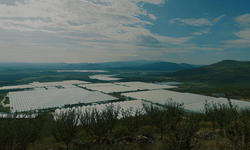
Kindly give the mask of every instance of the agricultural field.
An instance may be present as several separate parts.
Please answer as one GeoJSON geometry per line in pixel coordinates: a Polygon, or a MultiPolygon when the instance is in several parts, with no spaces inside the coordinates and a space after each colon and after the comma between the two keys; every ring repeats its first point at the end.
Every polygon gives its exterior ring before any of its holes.
{"type": "MultiPolygon", "coordinates": [[[[1,70],[0,75],[0,86],[13,85],[22,85],[34,82],[34,81],[45,82],[55,82],[65,80],[81,80],[93,83],[107,83],[109,84],[115,81],[101,80],[88,78],[91,76],[99,75],[100,71],[93,72],[75,71],[72,72],[68,71],[48,70],[25,70],[11,69],[9,70],[1,70]]],[[[168,90],[180,92],[185,92],[204,95],[208,96],[219,97],[225,97],[223,93],[229,93],[230,98],[239,100],[250,101],[250,86],[246,83],[236,83],[228,84],[202,83],[188,82],[188,81],[176,86],[179,88],[173,88],[168,90]]],[[[132,71],[102,71],[101,74],[105,75],[117,75],[116,78],[121,78],[120,82],[138,81],[151,83],[156,82],[168,82],[175,81],[174,78],[163,77],[161,75],[170,71],[132,71]]],[[[106,93],[119,92],[119,87],[107,91],[104,87],[93,87],[89,90],[97,90],[106,91],[106,93]]],[[[10,90],[0,90],[0,99],[3,100],[7,93],[15,91],[21,91],[24,89],[14,89],[10,90]]],[[[10,109],[2,107],[2,112],[8,112],[10,109]]],[[[140,89],[140,87],[131,87],[131,90],[135,90],[140,89]]],[[[121,92],[123,89],[129,87],[122,87],[121,92]]],[[[28,88],[23,90],[29,90],[28,88]]]]}
{"type": "Polygon", "coordinates": [[[185,92],[199,94],[210,96],[219,97],[225,97],[224,93],[228,93],[230,97],[230,98],[235,99],[247,101],[250,101],[250,88],[249,83],[238,83],[226,84],[202,83],[194,83],[186,82],[185,84],[179,85],[178,84],[178,88],[172,89],[171,89],[172,91],[185,92]]]}

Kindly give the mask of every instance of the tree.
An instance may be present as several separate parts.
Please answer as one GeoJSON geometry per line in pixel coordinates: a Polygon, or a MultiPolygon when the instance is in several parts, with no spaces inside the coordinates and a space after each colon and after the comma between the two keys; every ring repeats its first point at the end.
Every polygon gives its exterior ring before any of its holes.
{"type": "Polygon", "coordinates": [[[112,130],[114,127],[116,123],[118,118],[117,118],[119,114],[120,110],[121,107],[119,106],[115,108],[116,107],[112,104],[110,105],[106,105],[106,107],[104,111],[106,111],[106,115],[107,123],[109,124],[108,128],[110,131],[111,133],[112,131],[112,130]]]}
{"type": "Polygon", "coordinates": [[[72,109],[70,109],[65,112],[60,112],[60,113],[57,117],[55,122],[54,123],[52,131],[52,134],[54,137],[58,142],[62,142],[66,144],[67,148],[67,150],[69,149],[69,145],[71,142],[78,134],[82,129],[82,126],[79,125],[79,120],[80,116],[79,113],[72,109]]]}
{"type": "Polygon", "coordinates": [[[161,141],[163,138],[163,134],[166,128],[167,123],[167,119],[166,115],[167,109],[164,107],[158,106],[153,104],[143,103],[142,104],[144,109],[146,113],[150,120],[150,124],[157,127],[157,129],[159,129],[161,133],[161,141]]]}
{"type": "Polygon", "coordinates": [[[132,133],[135,132],[139,131],[140,128],[143,122],[145,117],[144,116],[141,109],[138,108],[134,111],[132,107],[131,107],[126,110],[122,109],[122,114],[123,118],[122,119],[123,123],[130,133],[132,137],[132,133]]]}
{"type": "Polygon", "coordinates": [[[1,127],[0,138],[0,143],[1,149],[8,150],[14,150],[12,149],[19,150],[25,150],[29,148],[30,144],[30,143],[34,143],[36,139],[40,134],[41,129],[43,125],[40,121],[39,117],[38,117],[30,112],[27,113],[22,115],[16,114],[18,113],[8,114],[6,118],[2,118],[0,126],[1,127]]]}
{"type": "Polygon", "coordinates": [[[91,129],[90,124],[91,126],[91,112],[90,108],[88,108],[84,110],[86,111],[84,112],[82,112],[80,116],[80,120],[81,124],[86,132],[87,137],[88,136],[91,129]]]}
{"type": "Polygon", "coordinates": [[[91,128],[94,133],[98,136],[98,140],[99,146],[100,148],[101,137],[102,137],[106,134],[109,129],[109,125],[107,119],[107,112],[105,111],[100,111],[95,108],[93,108],[91,114],[91,128]]]}
{"type": "Polygon", "coordinates": [[[207,121],[211,121],[212,123],[212,127],[214,131],[215,128],[215,123],[216,121],[214,116],[217,114],[215,113],[214,109],[211,104],[207,103],[207,100],[204,105],[205,110],[201,111],[201,114],[202,112],[205,116],[205,120],[207,121]]]}

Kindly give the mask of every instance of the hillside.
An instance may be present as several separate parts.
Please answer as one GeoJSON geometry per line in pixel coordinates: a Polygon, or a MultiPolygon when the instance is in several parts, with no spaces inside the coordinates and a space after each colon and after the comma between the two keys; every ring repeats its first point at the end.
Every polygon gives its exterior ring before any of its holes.
{"type": "Polygon", "coordinates": [[[169,62],[157,62],[153,63],[149,63],[138,66],[132,66],[116,67],[111,67],[107,69],[114,70],[145,70],[162,71],[176,71],[190,68],[194,68],[198,66],[195,65],[187,64],[182,63],[184,64],[180,64],[169,62]]]}
{"type": "Polygon", "coordinates": [[[179,80],[184,81],[188,81],[207,82],[228,83],[245,82],[249,82],[250,80],[250,61],[239,61],[229,60],[225,60],[220,62],[205,66],[197,68],[187,69],[179,71],[177,71],[173,73],[166,74],[165,76],[170,77],[174,77],[179,80]]]}
{"type": "Polygon", "coordinates": [[[184,63],[180,64],[162,61],[156,60],[135,60],[133,61],[118,61],[114,62],[98,63],[69,63],[27,63],[7,62],[0,62],[0,69],[33,69],[56,70],[65,70],[63,69],[69,70],[73,69],[80,70],[151,70],[156,71],[154,70],[161,71],[173,71],[182,70],[184,69],[197,67],[199,66],[184,63]]]}

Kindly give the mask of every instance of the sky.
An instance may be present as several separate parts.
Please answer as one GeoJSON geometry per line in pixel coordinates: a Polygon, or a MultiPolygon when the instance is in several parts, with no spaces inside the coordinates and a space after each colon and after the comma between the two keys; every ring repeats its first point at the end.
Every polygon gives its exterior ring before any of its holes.
{"type": "Polygon", "coordinates": [[[250,61],[250,0],[244,0],[237,1],[233,0],[222,1],[214,0],[0,0],[0,62],[39,62],[56,63],[60,62],[71,63],[76,63],[87,62],[91,63],[117,61],[127,61],[140,59],[151,60],[159,60],[178,63],[207,64],[218,62],[225,59],[245,61],[250,61]]]}

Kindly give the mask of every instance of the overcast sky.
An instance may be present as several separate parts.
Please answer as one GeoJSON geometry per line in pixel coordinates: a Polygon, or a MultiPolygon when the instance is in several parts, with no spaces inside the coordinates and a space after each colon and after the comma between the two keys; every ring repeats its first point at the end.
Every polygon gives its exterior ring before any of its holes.
{"type": "Polygon", "coordinates": [[[208,64],[220,61],[225,59],[244,60],[250,60],[250,0],[244,0],[237,1],[233,0],[221,1],[215,0],[0,0],[0,62],[64,62],[68,63],[121,61],[128,60],[144,59],[149,60],[160,60],[179,63],[208,64]]]}

